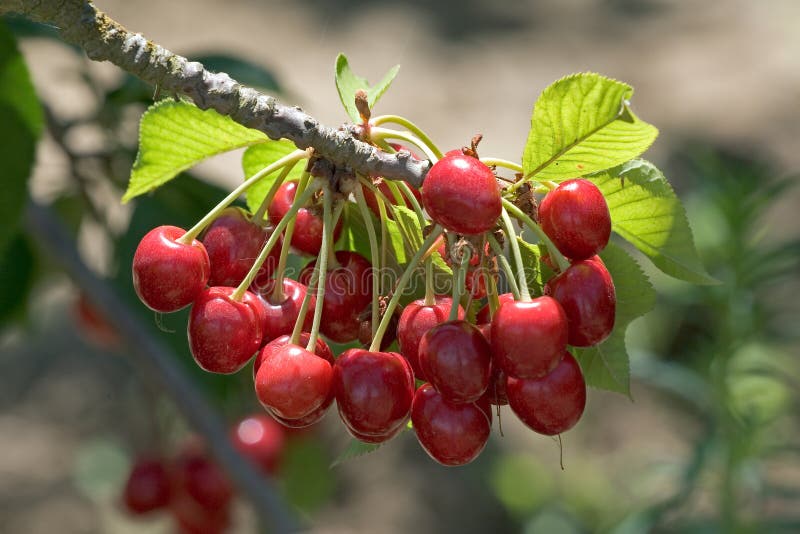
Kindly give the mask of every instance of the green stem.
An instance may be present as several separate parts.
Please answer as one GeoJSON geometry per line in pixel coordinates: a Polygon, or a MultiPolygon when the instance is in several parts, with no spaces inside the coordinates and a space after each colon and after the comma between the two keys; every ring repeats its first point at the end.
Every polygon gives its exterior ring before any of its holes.
{"type": "Polygon", "coordinates": [[[449,322],[458,319],[458,309],[465,291],[465,280],[467,268],[470,258],[470,251],[464,252],[462,248],[461,252],[462,256],[457,269],[453,271],[453,286],[451,307],[448,319],[449,322]]]}
{"type": "Polygon", "coordinates": [[[355,187],[355,197],[365,223],[368,235],[373,266],[372,289],[373,292],[371,306],[371,326],[372,330],[371,335],[374,337],[376,333],[379,319],[379,306],[380,290],[379,286],[381,267],[379,260],[379,255],[377,238],[371,215],[365,200],[362,187],[355,187]]]}
{"type": "Polygon", "coordinates": [[[429,253],[434,244],[443,231],[441,226],[436,225],[409,262],[405,270],[398,281],[393,294],[387,306],[377,331],[368,350],[374,352],[379,350],[383,336],[388,328],[390,321],[399,302],[402,294],[412,275],[417,268],[422,258],[429,253]]]}
{"type": "Polygon", "coordinates": [[[407,119],[403,117],[395,115],[384,115],[372,119],[371,124],[374,126],[378,126],[385,123],[393,123],[404,127],[414,134],[433,152],[437,159],[441,159],[443,154],[430,137],[415,124],[407,119]]]}
{"type": "Polygon", "coordinates": [[[520,300],[527,302],[531,300],[525,274],[524,264],[522,260],[519,244],[516,239],[516,234],[514,230],[513,223],[506,209],[502,209],[502,219],[504,227],[512,254],[517,267],[517,275],[519,286],[520,300]]]}
{"type": "Polygon", "coordinates": [[[511,202],[503,198],[503,206],[507,211],[511,213],[525,225],[535,233],[538,237],[547,247],[551,258],[555,259],[561,272],[565,271],[570,265],[569,261],[564,257],[538,224],[534,222],[531,218],[511,202]]]}
{"type": "Polygon", "coordinates": [[[494,236],[490,235],[488,237],[489,243],[496,256],[501,267],[505,273],[509,288],[514,297],[515,300],[520,300],[521,297],[519,287],[516,281],[516,276],[502,249],[494,236]]]}
{"type": "Polygon", "coordinates": [[[403,180],[394,182],[403,193],[410,203],[418,218],[421,226],[423,229],[426,225],[426,220],[422,208],[408,183],[403,180]]]}
{"type": "Polygon", "coordinates": [[[323,194],[323,231],[321,247],[316,266],[317,275],[316,294],[316,300],[312,325],[309,340],[305,350],[315,353],[316,343],[319,333],[325,293],[325,285],[324,281],[327,270],[329,256],[331,248],[331,240],[333,232],[332,224],[333,224],[331,200],[332,195],[329,184],[325,182],[323,194]]]}
{"type": "Polygon", "coordinates": [[[480,158],[481,162],[488,166],[492,166],[503,167],[512,170],[516,172],[523,172],[523,167],[517,163],[507,160],[499,158],[480,158]]]}
{"type": "Polygon", "coordinates": [[[427,306],[432,306],[436,303],[435,296],[434,279],[433,262],[432,258],[427,258],[425,265],[426,271],[425,286],[426,287],[424,305],[427,306]]]}
{"type": "Polygon", "coordinates": [[[305,320],[313,293],[312,288],[315,287],[318,282],[318,271],[315,269],[312,274],[311,280],[306,288],[306,292],[302,301],[295,324],[293,328],[289,342],[291,344],[297,345],[299,342],[305,320]]]}
{"type": "Polygon", "coordinates": [[[258,209],[254,215],[253,220],[259,223],[263,221],[268,209],[271,204],[274,197],[278,190],[285,180],[288,175],[296,165],[297,161],[286,165],[282,170],[271,186],[258,209]]]}
{"type": "Polygon", "coordinates": [[[237,199],[246,191],[263,177],[290,163],[295,162],[308,157],[308,153],[303,150],[296,150],[264,168],[238,186],[194,226],[176,241],[183,244],[189,244],[227,207],[237,199]]]}
{"type": "Polygon", "coordinates": [[[436,153],[421,140],[410,133],[389,129],[377,127],[373,127],[370,131],[371,136],[371,140],[375,141],[389,139],[399,139],[413,144],[421,149],[432,162],[437,162],[440,158],[436,153]]]}
{"type": "MultiPolygon", "coordinates": [[[[296,217],[292,217],[285,229],[278,264],[274,276],[274,287],[270,297],[271,303],[281,303],[286,299],[283,290],[283,279],[294,230],[296,217]]],[[[306,189],[310,174],[306,172],[302,175],[295,194],[300,195],[306,189]]]]}

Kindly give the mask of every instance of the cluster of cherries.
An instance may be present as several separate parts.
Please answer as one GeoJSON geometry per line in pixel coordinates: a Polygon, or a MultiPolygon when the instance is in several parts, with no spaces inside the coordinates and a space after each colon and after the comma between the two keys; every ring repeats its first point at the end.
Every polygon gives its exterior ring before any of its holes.
{"type": "MultiPolygon", "coordinates": [[[[432,223],[421,261],[440,251],[454,271],[455,297],[431,294],[406,306],[396,318],[393,308],[385,310],[380,324],[396,320],[396,331],[374,341],[367,316],[374,299],[371,262],[356,252],[344,250],[322,255],[303,269],[297,281],[283,276],[280,257],[272,252],[261,265],[253,265],[268,240],[275,244],[274,230],[288,214],[295,217],[290,244],[296,253],[320,254],[324,232],[338,236],[342,223],[326,229],[319,194],[300,206],[297,182],[282,183],[268,206],[268,219],[251,217],[238,208],[228,208],[205,229],[201,242],[177,227],[157,227],[142,239],[133,261],[134,286],[142,301],[154,311],[171,312],[192,304],[187,333],[192,354],[203,370],[233,374],[255,356],[253,369],[257,397],[268,412],[287,427],[305,427],[320,420],[335,400],[344,427],[355,437],[370,444],[390,440],[411,422],[421,445],[433,459],[445,465],[463,465],[478,456],[489,438],[493,405],[507,404],[526,425],[541,434],[557,435],[573,427],[584,411],[587,391],[581,369],[566,347],[588,347],[602,342],[613,329],[616,302],[613,281],[598,254],[608,242],[611,225],[608,207],[601,192],[588,180],[576,179],[553,185],[529,219],[549,240],[550,256],[559,255],[561,270],[545,284],[544,294],[533,299],[525,291],[498,295],[497,250],[485,245],[502,227],[512,247],[517,245],[497,175],[469,149],[448,152],[428,171],[419,199],[432,223]],[[318,331],[329,341],[346,344],[360,339],[365,348],[349,348],[336,357],[312,326],[309,315],[319,304],[316,295],[323,295],[318,331]],[[472,319],[460,304],[486,298],[486,305],[472,319]],[[446,243],[479,243],[478,247],[442,247],[446,243]],[[395,334],[400,352],[385,351],[395,334]],[[325,255],[327,272],[317,268],[325,255]]],[[[380,178],[355,195],[379,215],[379,197],[391,204],[412,203],[418,199],[393,197],[380,178]]],[[[379,337],[392,328],[381,328],[379,337]]]]}

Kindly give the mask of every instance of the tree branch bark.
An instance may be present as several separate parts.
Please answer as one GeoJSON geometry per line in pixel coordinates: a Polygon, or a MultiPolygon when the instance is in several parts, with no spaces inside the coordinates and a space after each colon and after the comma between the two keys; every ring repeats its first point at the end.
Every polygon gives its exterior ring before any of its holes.
{"type": "Polygon", "coordinates": [[[405,152],[389,154],[357,139],[349,131],[327,127],[299,108],[282,105],[274,98],[242,85],[224,73],[212,73],[197,62],[192,62],[148,40],[140,34],[132,33],[98,9],[90,2],[83,0],[0,0],[0,15],[11,12],[19,13],[37,22],[52,24],[58,27],[64,40],[82,48],[90,59],[98,61],[109,61],[146,82],[170,93],[186,96],[202,109],[213,109],[247,127],[260,130],[273,139],[287,138],[302,149],[313,148],[319,154],[339,166],[348,167],[362,174],[404,180],[416,187],[420,186],[430,166],[430,162],[417,160],[405,152]]]}

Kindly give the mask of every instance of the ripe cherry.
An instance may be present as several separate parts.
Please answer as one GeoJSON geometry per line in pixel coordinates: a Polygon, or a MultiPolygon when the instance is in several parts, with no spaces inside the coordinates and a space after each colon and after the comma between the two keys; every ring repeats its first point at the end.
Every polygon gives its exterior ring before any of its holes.
{"type": "MultiPolygon", "coordinates": [[[[478,312],[476,316],[476,324],[480,325],[490,323],[492,318],[489,304],[487,302],[478,312]]],[[[512,293],[504,293],[499,295],[498,294],[499,305],[502,306],[506,302],[514,302],[514,297],[512,293]]],[[[488,335],[486,339],[490,339],[488,335]]]]}
{"type": "Polygon", "coordinates": [[[447,401],[454,403],[476,402],[488,388],[491,371],[491,347],[478,328],[463,319],[443,323],[432,328],[424,334],[419,344],[420,366],[431,383],[447,401]]]}
{"type": "MultiPolygon", "coordinates": [[[[325,274],[325,295],[323,303],[321,331],[327,338],[337,343],[347,343],[358,338],[361,320],[360,314],[372,301],[372,281],[373,271],[370,262],[357,253],[343,250],[335,253],[338,265],[325,274]]],[[[302,283],[309,284],[316,264],[316,259],[301,271],[299,278],[302,283]]]]}
{"type": "Polygon", "coordinates": [[[475,402],[459,404],[450,403],[430,384],[424,384],[416,392],[413,400],[411,416],[414,430],[421,445],[434,460],[446,466],[455,466],[467,464],[476,458],[483,449],[488,440],[491,428],[490,415],[475,402]]]}
{"type": "Polygon", "coordinates": [[[217,510],[225,507],[231,502],[233,495],[233,487],[225,474],[208,455],[198,443],[190,443],[181,452],[175,462],[173,472],[174,477],[173,483],[178,493],[183,492],[205,510],[217,510]]]}
{"type": "Polygon", "coordinates": [[[509,377],[507,383],[507,392],[509,404],[513,412],[519,417],[521,421],[536,432],[547,435],[555,435],[567,431],[575,425],[584,411],[586,400],[586,386],[580,367],[575,359],[569,352],[565,352],[562,359],[552,371],[543,377],[531,379],[521,379],[509,377]]]}
{"type": "Polygon", "coordinates": [[[308,427],[317,423],[324,417],[333,401],[333,395],[331,394],[325,403],[307,415],[298,419],[285,419],[273,414],[274,419],[284,426],[290,429],[305,429],[308,427]]]}
{"type": "Polygon", "coordinates": [[[566,347],[567,339],[567,317],[558,302],[551,297],[543,296],[527,302],[523,301],[504,302],[496,312],[492,321],[491,334],[491,341],[494,360],[507,375],[522,378],[534,378],[548,373],[558,362],[566,347]]]}
{"type": "Polygon", "coordinates": [[[499,186],[491,169],[476,158],[462,154],[453,154],[444,157],[431,167],[422,186],[422,198],[424,207],[433,220],[447,229],[462,234],[480,234],[493,228],[501,213],[502,203],[499,186]]]}
{"type": "Polygon", "coordinates": [[[235,288],[229,287],[211,287],[201,293],[192,306],[188,326],[188,334],[190,349],[195,360],[201,368],[210,372],[227,374],[236,372],[246,364],[261,346],[264,317],[263,305],[256,295],[246,290],[240,302],[232,299],[235,288]]]}
{"type": "Polygon", "coordinates": [[[539,217],[542,229],[565,256],[573,260],[582,260],[597,254],[607,245],[611,230],[611,219],[607,203],[602,193],[592,182],[584,179],[571,179],[563,182],[555,189],[547,194],[539,205],[539,217]]]}
{"type": "Polygon", "coordinates": [[[131,513],[137,515],[145,514],[152,511],[166,507],[170,503],[171,493],[170,479],[167,468],[162,460],[157,458],[139,458],[134,463],[124,487],[123,500],[127,510],[131,513]]]}
{"type": "MultiPolygon", "coordinates": [[[[448,319],[452,303],[451,297],[443,296],[436,296],[434,305],[426,306],[424,299],[415,300],[404,308],[397,327],[397,336],[401,353],[409,362],[417,379],[427,380],[420,366],[419,361],[418,349],[420,341],[425,333],[432,328],[448,319]]],[[[458,305],[458,319],[464,319],[465,315],[463,308],[458,305]]]]}
{"type": "MultiPolygon", "coordinates": [[[[308,288],[303,284],[289,278],[283,277],[283,300],[279,302],[274,302],[272,297],[275,284],[275,280],[271,278],[265,281],[257,279],[258,285],[257,293],[260,297],[264,309],[263,336],[262,345],[278,337],[291,334],[298,316],[308,288]]],[[[303,330],[310,330],[313,319],[313,312],[316,300],[312,294],[303,325],[303,330]]]]}
{"type": "MultiPolygon", "coordinates": [[[[274,339],[269,342],[270,350],[260,350],[254,359],[253,372],[254,381],[258,371],[264,358],[279,347],[285,345],[289,344],[290,339],[290,335],[282,335],[274,339]]],[[[316,341],[316,346],[314,352],[317,356],[321,357],[333,365],[335,361],[332,351],[325,341],[319,336],[316,341]]],[[[302,332],[299,337],[298,345],[304,347],[306,346],[310,338],[310,332],[302,332]]]]}
{"type": "Polygon", "coordinates": [[[240,453],[246,457],[264,473],[274,474],[278,469],[285,446],[286,436],[283,427],[271,417],[261,414],[256,414],[247,417],[238,422],[233,428],[231,434],[231,439],[234,446],[240,453]]]}
{"type": "Polygon", "coordinates": [[[593,346],[605,340],[613,329],[615,320],[616,300],[614,284],[608,271],[601,261],[583,260],[574,263],[563,273],[547,282],[544,292],[557,300],[563,308],[568,321],[568,341],[570,345],[581,347],[593,346]]]}
{"type": "Polygon", "coordinates": [[[340,355],[335,364],[333,387],[340,416],[348,429],[358,436],[370,436],[376,438],[390,435],[408,419],[414,392],[414,383],[413,372],[407,361],[400,354],[389,352],[372,352],[361,349],[349,349],[340,355]]]}
{"type": "MultiPolygon", "coordinates": [[[[314,207],[303,207],[296,213],[294,230],[290,244],[297,250],[310,255],[317,255],[321,248],[323,228],[322,212],[314,207]]],[[[268,209],[270,222],[274,225],[278,224],[290,209],[295,198],[298,181],[286,181],[278,189],[268,209]]],[[[333,236],[334,242],[339,238],[342,228],[341,218],[334,227],[333,236]]]]}
{"type": "Polygon", "coordinates": [[[205,287],[209,278],[210,268],[209,258],[205,248],[201,242],[194,240],[188,245],[177,242],[187,231],[173,226],[159,226],[147,233],[140,242],[134,254],[132,269],[132,275],[134,288],[141,301],[152,310],[166,313],[176,311],[192,303],[205,287]]]}
{"type": "Polygon", "coordinates": [[[384,434],[373,435],[363,434],[357,432],[351,428],[346,426],[347,430],[352,436],[361,441],[366,443],[377,444],[385,442],[393,438],[403,430],[404,425],[400,425],[393,430],[384,434]]]}

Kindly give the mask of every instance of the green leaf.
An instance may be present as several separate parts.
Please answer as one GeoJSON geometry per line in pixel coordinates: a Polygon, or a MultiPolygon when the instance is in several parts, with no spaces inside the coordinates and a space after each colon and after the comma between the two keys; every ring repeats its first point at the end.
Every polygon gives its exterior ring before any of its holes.
{"type": "MultiPolygon", "coordinates": [[[[244,171],[245,179],[251,177],[269,165],[293,152],[298,149],[293,143],[284,139],[276,141],[270,140],[249,147],[244,153],[242,159],[242,166],[244,171]]],[[[281,171],[279,170],[262,178],[256,184],[249,188],[246,194],[247,205],[251,212],[255,212],[260,206],[281,171]]],[[[287,175],[286,180],[299,180],[305,168],[305,161],[299,161],[287,175]]]]}
{"type": "Polygon", "coordinates": [[[545,283],[554,276],[554,271],[547,264],[542,261],[542,257],[550,255],[545,245],[541,244],[532,244],[527,242],[520,237],[517,237],[520,246],[520,250],[525,270],[526,279],[529,289],[533,294],[542,295],[545,283]]]}
{"type": "Polygon", "coordinates": [[[655,127],[637,118],[628,106],[633,90],[629,85],[592,73],[582,73],[568,76],[559,80],[544,90],[535,104],[531,121],[531,127],[523,156],[523,170],[526,177],[534,177],[538,180],[558,181],[607,169],[639,156],[652,144],[658,133],[655,127]]]}
{"type": "Polygon", "coordinates": [[[370,86],[367,80],[354,74],[350,68],[347,57],[343,54],[339,54],[336,61],[336,75],[335,79],[338,92],[342,103],[351,119],[357,123],[362,121],[355,105],[355,95],[357,90],[362,89],[366,91],[368,96],[368,103],[371,110],[374,105],[388,88],[398,73],[400,66],[397,65],[390,69],[384,77],[375,86],[370,86]]]}
{"type": "Polygon", "coordinates": [[[23,234],[17,233],[6,245],[0,257],[0,323],[4,324],[11,319],[23,316],[28,302],[28,296],[36,275],[36,258],[30,244],[23,234]]]}
{"type": "Polygon", "coordinates": [[[654,165],[644,160],[634,160],[610,170],[588,178],[598,186],[608,203],[612,221],[612,229],[646,255],[664,273],[679,279],[698,284],[717,284],[717,280],[708,275],[698,256],[684,208],[664,176],[654,165]]]}
{"type": "Polygon", "coordinates": [[[332,462],[331,467],[335,467],[344,462],[373,452],[379,449],[384,443],[367,443],[354,438],[352,438],[343,452],[332,462]]]}
{"type": "Polygon", "coordinates": [[[594,347],[574,350],[575,356],[579,360],[588,386],[622,393],[630,397],[630,371],[629,360],[625,345],[625,332],[632,321],[653,309],[656,299],[656,294],[649,280],[635,260],[623,249],[610,242],[600,255],[614,281],[617,301],[616,305],[615,324],[613,332],[604,342],[594,347]]]}
{"type": "Polygon", "coordinates": [[[201,110],[192,104],[181,101],[163,100],[151,106],[142,116],[139,135],[139,150],[133,167],[128,189],[122,199],[123,203],[135,197],[153,190],[206,158],[236,149],[249,146],[267,141],[267,136],[261,132],[247,128],[212,110],[201,110]]]}

